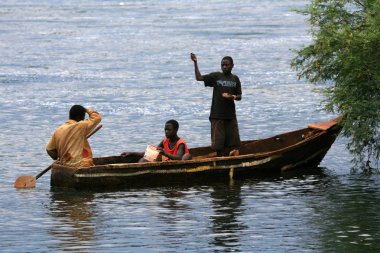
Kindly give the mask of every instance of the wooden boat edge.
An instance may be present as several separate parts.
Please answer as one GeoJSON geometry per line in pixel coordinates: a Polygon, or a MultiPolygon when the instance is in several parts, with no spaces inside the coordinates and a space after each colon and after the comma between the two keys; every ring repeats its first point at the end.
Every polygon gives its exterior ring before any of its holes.
{"type": "MultiPolygon", "coordinates": [[[[212,171],[223,171],[228,174],[233,175],[234,168],[239,168],[250,167],[266,163],[279,158],[283,152],[291,152],[293,149],[296,150],[314,140],[326,136],[331,136],[324,138],[332,139],[331,143],[314,154],[318,159],[318,156],[321,161],[335,140],[341,128],[333,129],[337,122],[325,130],[315,129],[316,133],[310,138],[299,141],[294,145],[270,152],[266,152],[258,154],[249,154],[230,157],[213,157],[196,160],[180,161],[172,161],[149,163],[113,163],[84,168],[74,168],[58,165],[53,166],[51,186],[57,186],[53,181],[53,177],[62,174],[66,179],[61,178],[59,184],[66,184],[64,181],[67,180],[67,185],[62,187],[82,187],[81,182],[103,177],[107,178],[114,176],[121,180],[136,176],[149,175],[152,177],[163,175],[176,174],[197,174],[191,172],[205,172],[212,173],[212,171]],[[175,167],[181,167],[177,170],[175,167]]],[[[287,134],[309,129],[309,127],[304,128],[257,140],[252,140],[244,141],[248,144],[257,141],[264,141],[269,139],[283,136],[287,134]]],[[[297,163],[290,166],[284,166],[280,171],[285,171],[297,167],[297,163]]],[[[111,158],[109,157],[98,157],[101,158],[111,158]]],[[[301,164],[305,162],[301,160],[301,164]]],[[[121,157],[119,156],[111,156],[114,157],[121,157]]]]}

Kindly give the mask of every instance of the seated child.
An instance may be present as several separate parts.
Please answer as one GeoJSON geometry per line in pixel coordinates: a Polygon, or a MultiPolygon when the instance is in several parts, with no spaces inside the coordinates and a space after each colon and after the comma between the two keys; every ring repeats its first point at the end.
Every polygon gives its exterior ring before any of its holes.
{"type": "Polygon", "coordinates": [[[165,123],[165,137],[156,148],[149,144],[145,153],[141,153],[131,152],[133,153],[125,152],[120,155],[128,156],[126,155],[135,155],[140,154],[138,155],[144,156],[138,161],[141,162],[166,161],[169,160],[189,160],[192,158],[185,141],[183,138],[178,137],[177,133],[179,128],[179,123],[175,120],[170,120],[165,123]]]}

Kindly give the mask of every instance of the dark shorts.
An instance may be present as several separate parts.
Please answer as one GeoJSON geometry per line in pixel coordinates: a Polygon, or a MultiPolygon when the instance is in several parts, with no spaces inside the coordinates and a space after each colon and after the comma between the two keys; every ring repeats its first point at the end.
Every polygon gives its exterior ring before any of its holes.
{"type": "Polygon", "coordinates": [[[222,120],[220,119],[210,119],[211,125],[211,146],[213,150],[223,150],[226,148],[233,149],[237,149],[241,146],[237,120],[235,119],[222,120]]]}

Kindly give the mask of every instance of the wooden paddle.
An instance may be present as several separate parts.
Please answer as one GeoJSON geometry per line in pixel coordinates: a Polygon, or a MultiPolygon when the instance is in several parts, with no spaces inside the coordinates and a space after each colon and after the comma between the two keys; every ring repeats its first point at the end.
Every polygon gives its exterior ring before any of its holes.
{"type": "MultiPolygon", "coordinates": [[[[35,176],[30,176],[24,175],[17,178],[14,184],[14,187],[17,188],[34,188],[36,184],[36,180],[43,175],[52,168],[53,163],[45,169],[39,173],[34,177],[35,176]]],[[[89,138],[99,130],[103,127],[102,126],[101,124],[95,128],[88,136],[87,134],[87,138],[89,138]]]]}

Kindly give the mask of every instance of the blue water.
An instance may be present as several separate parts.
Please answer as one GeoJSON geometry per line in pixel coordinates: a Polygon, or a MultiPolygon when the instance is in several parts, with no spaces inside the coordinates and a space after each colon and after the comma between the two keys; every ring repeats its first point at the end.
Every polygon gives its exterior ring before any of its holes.
{"type": "Polygon", "coordinates": [[[275,177],[189,186],[131,189],[101,192],[83,192],[50,190],[48,173],[40,178],[35,189],[13,189],[14,180],[22,174],[35,175],[52,162],[45,152],[45,144],[57,126],[67,119],[69,109],[74,103],[98,110],[103,118],[103,127],[90,141],[95,156],[115,155],[125,151],[141,151],[149,144],[158,144],[164,135],[163,127],[166,120],[173,118],[180,122],[179,135],[185,138],[190,147],[210,145],[210,124],[208,119],[212,90],[195,81],[193,65],[189,57],[190,51],[197,54],[202,74],[219,70],[220,60],[224,55],[231,55],[236,63],[233,71],[242,80],[243,100],[236,103],[241,139],[256,139],[304,127],[307,123],[330,119],[335,116],[321,111],[321,95],[312,90],[316,87],[298,78],[288,63],[294,56],[293,51],[311,42],[304,17],[292,12],[291,8],[303,8],[308,1],[289,0],[285,1],[225,1],[221,0],[163,1],[144,0],[138,1],[5,1],[0,2],[0,112],[0,247],[2,252],[303,252],[374,252],[380,250],[379,175],[366,176],[350,173],[352,158],[345,149],[347,140],[340,138],[335,142],[319,168],[275,177]]]}

